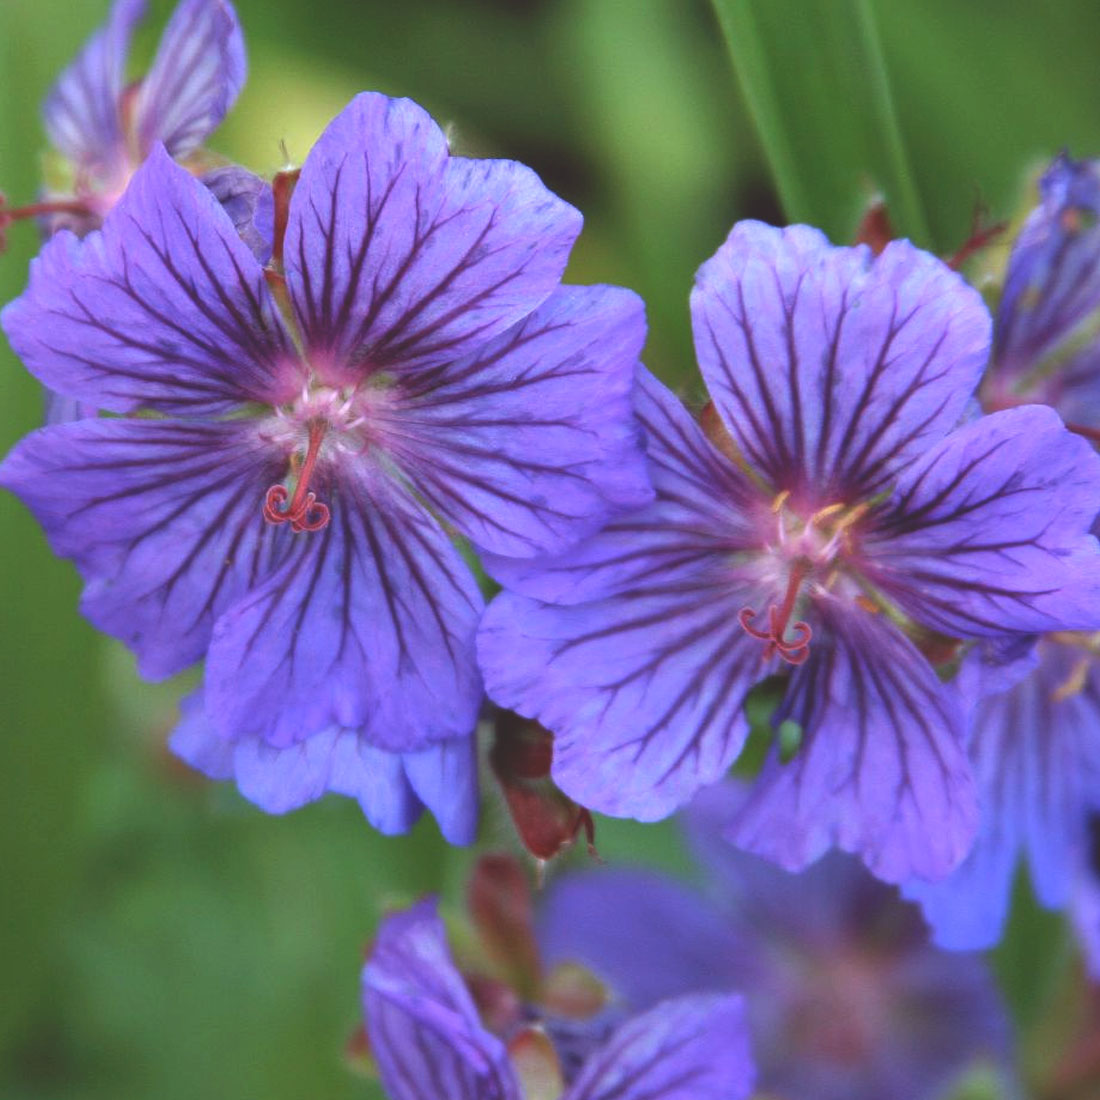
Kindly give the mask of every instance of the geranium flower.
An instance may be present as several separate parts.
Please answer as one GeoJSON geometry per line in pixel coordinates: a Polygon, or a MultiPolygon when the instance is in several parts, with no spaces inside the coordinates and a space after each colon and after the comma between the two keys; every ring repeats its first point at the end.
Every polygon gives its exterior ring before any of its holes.
{"type": "Polygon", "coordinates": [[[729,833],[735,842],[791,868],[803,867],[833,845],[858,853],[885,880],[942,877],[965,856],[977,825],[974,789],[964,743],[967,716],[959,694],[934,667],[957,652],[956,640],[1100,625],[1100,558],[1088,530],[1100,504],[1100,460],[1045,407],[1017,408],[961,424],[987,358],[990,320],[978,294],[939,260],[897,241],[873,261],[867,248],[833,248],[817,230],[741,223],[697,277],[691,307],[699,360],[713,400],[709,437],[660,383],[645,379],[639,406],[658,500],[560,558],[519,564],[486,559],[507,589],[488,610],[478,643],[489,693],[498,703],[538,720],[555,734],[553,777],[568,795],[594,810],[648,820],[667,815],[730,768],[747,734],[744,699],[755,683],[780,672],[789,677],[775,723],[801,743],[789,761],[775,748],[729,833]]]}
{"type": "Polygon", "coordinates": [[[1074,161],[1063,153],[1047,168],[1039,183],[1040,201],[1029,214],[1013,245],[996,314],[991,365],[982,387],[983,405],[991,409],[1038,401],[1060,408],[1069,423],[1079,419],[1083,411],[1100,407],[1097,380],[1100,376],[1100,348],[1095,331],[1088,340],[1088,324],[1100,307],[1100,165],[1095,161],[1074,161]]]}
{"type": "Polygon", "coordinates": [[[445,931],[431,899],[384,919],[363,974],[363,997],[370,1048],[390,1100],[543,1100],[651,1100],[739,1100],[751,1093],[753,1076],[741,999],[734,994],[695,994],[669,999],[645,1012],[611,1020],[605,1017],[578,1023],[532,1011],[504,1026],[500,1035],[488,1029],[448,950],[445,931]]]}
{"type": "MultiPolygon", "coordinates": [[[[58,80],[44,103],[43,113],[49,141],[68,163],[72,178],[69,193],[50,189],[40,202],[24,208],[0,210],[0,226],[25,215],[44,218],[53,230],[64,226],[82,233],[96,227],[120,198],[135,171],[157,144],[163,144],[171,156],[181,160],[195,153],[228,112],[245,82],[246,62],[242,32],[230,0],[181,0],[166,27],[149,72],[137,82],[128,83],[126,74],[133,31],[146,15],[148,0],[115,0],[106,24],[95,32],[58,80]]],[[[250,175],[235,168],[243,183],[250,175]]]]}
{"type": "Polygon", "coordinates": [[[552,883],[539,909],[537,939],[549,965],[585,967],[606,984],[626,1011],[638,1011],[687,992],[738,991],[743,997],[762,1094],[796,1100],[926,1100],[945,1095],[967,1069],[983,1061],[1011,1080],[1011,1025],[991,973],[979,957],[953,955],[933,948],[916,907],[902,901],[895,890],[875,880],[850,856],[835,852],[797,876],[731,847],[722,836],[745,791],[730,783],[704,791],[682,816],[687,838],[704,874],[699,888],[650,870],[623,868],[566,874],[552,883]]]}
{"type": "Polygon", "coordinates": [[[471,734],[483,694],[472,643],[482,601],[474,578],[439,520],[494,552],[520,557],[563,548],[598,527],[611,512],[651,498],[631,405],[633,371],[646,332],[641,301],[621,288],[558,285],[581,218],[519,163],[450,157],[442,130],[413,102],[364,93],[331,124],[307,159],[289,206],[284,277],[268,272],[288,311],[284,317],[262,268],[213,196],[161,149],[153,153],[96,235],[57,234],[33,264],[29,288],[2,315],[12,346],[41,381],[70,397],[122,415],[41,429],[24,440],[0,467],[0,480],[29,503],[59,554],[73,558],[87,581],[82,608],[95,625],[132,645],[146,677],[168,676],[206,655],[205,723],[188,724],[188,758],[224,774],[224,756],[195,742],[203,733],[254,746],[250,758],[275,769],[279,751],[331,753],[314,777],[345,759],[348,739],[393,753],[412,753],[471,734]]]}
{"type": "MultiPolygon", "coordinates": [[[[939,944],[962,949],[993,946],[1001,937],[1019,863],[1025,861],[1038,902],[1051,909],[1087,907],[1093,894],[1089,868],[1094,841],[1089,821],[1100,809],[1100,634],[1058,631],[1010,645],[981,645],[965,658],[958,681],[976,707],[968,750],[979,787],[981,827],[973,849],[960,868],[940,884],[911,883],[905,891],[921,903],[939,944]]],[[[1062,154],[1040,179],[1040,200],[1028,216],[1011,250],[994,328],[994,354],[981,388],[984,405],[993,409],[1030,401],[1051,404],[1080,435],[1100,439],[1100,352],[1088,322],[1100,306],[1100,173],[1096,162],[1074,161],[1062,154]]]]}

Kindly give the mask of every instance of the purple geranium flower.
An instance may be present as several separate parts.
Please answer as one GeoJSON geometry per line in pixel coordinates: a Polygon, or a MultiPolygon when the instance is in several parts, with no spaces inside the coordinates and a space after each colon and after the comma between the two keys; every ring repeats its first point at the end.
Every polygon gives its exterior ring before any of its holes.
{"type": "Polygon", "coordinates": [[[965,855],[978,822],[965,747],[965,709],[957,691],[939,679],[933,663],[955,652],[951,640],[1100,624],[1100,559],[1088,529],[1100,504],[1100,460],[1045,407],[1014,409],[959,425],[988,356],[989,317],[977,293],[938,260],[898,241],[873,260],[867,248],[834,248],[814,229],[741,222],[698,276],[691,303],[699,359],[722,425],[708,435],[658,382],[645,378],[639,403],[658,500],[560,558],[519,564],[486,559],[507,589],[486,614],[478,642],[488,690],[496,701],[540,721],[556,734],[553,776],[567,794],[593,809],[647,820],[665,816],[728,771],[748,731],[742,707],[748,690],[768,674],[789,672],[786,696],[775,719],[802,742],[789,762],[775,750],[729,831],[732,840],[789,868],[803,867],[833,845],[859,853],[882,878],[942,877],[965,855]]]}
{"type": "Polygon", "coordinates": [[[193,154],[224,118],[244,85],[246,65],[243,37],[230,0],[181,0],[166,27],[150,70],[139,82],[128,83],[126,76],[132,34],[147,12],[147,0],[115,0],[106,24],[96,31],[58,80],[44,104],[44,118],[50,142],[69,163],[73,179],[70,193],[48,193],[42,202],[17,210],[0,211],[0,225],[22,215],[48,218],[51,228],[68,227],[83,233],[96,226],[121,197],[132,175],[156,145],[163,143],[172,157],[183,159],[193,154]]]}
{"type": "MultiPolygon", "coordinates": [[[[232,764],[241,783],[277,807],[324,788],[347,791],[374,767],[359,745],[405,755],[470,736],[483,695],[472,643],[482,603],[476,582],[438,519],[496,553],[520,556],[563,549],[620,509],[652,497],[631,409],[633,374],[646,329],[638,297],[620,288],[558,285],[581,218],[519,163],[451,157],[442,130],[413,102],[364,93],[331,124],[307,159],[289,207],[285,277],[263,270],[213,196],[161,149],[153,152],[97,235],[55,235],[32,266],[29,288],[2,315],[6,333],[32,373],[64,394],[123,415],[41,429],[24,440],[0,467],[0,479],[38,515],[57,553],[74,558],[87,582],[82,609],[97,626],[132,645],[146,677],[166,677],[206,655],[205,703],[176,742],[184,756],[220,775],[231,768],[215,737],[238,745],[232,764]],[[294,790],[270,791],[276,768],[294,790]]],[[[422,800],[431,802],[403,755],[401,766],[422,800]]]]}
{"type": "Polygon", "coordinates": [[[665,1001],[647,1011],[620,1021],[603,1019],[583,1025],[537,1015],[500,1036],[487,1029],[448,951],[444,928],[430,899],[384,920],[363,974],[363,997],[371,1050],[390,1100],[513,1100],[549,1096],[569,1100],[734,1100],[748,1096],[754,1079],[740,997],[729,994],[693,994],[665,1001]],[[530,1076],[538,1092],[523,1087],[530,1076]],[[538,1062],[527,1074],[519,1067],[538,1062]]]}
{"type": "MultiPolygon", "coordinates": [[[[124,191],[133,173],[157,142],[164,142],[172,155],[190,164],[229,211],[243,238],[264,262],[271,253],[270,233],[265,223],[270,204],[270,188],[255,175],[234,164],[211,169],[193,154],[228,112],[244,84],[246,67],[243,38],[235,12],[228,0],[182,0],[165,29],[152,67],[143,79],[128,84],[126,74],[131,36],[147,12],[147,0],[115,0],[106,25],[96,31],[53,87],[44,106],[45,125],[53,146],[68,163],[67,183],[49,186],[39,202],[18,208],[5,208],[0,196],[0,247],[5,226],[19,218],[36,217],[44,237],[66,227],[81,235],[97,228],[124,191]]],[[[45,423],[58,424],[96,414],[95,407],[60,395],[46,388],[45,423]]]]}
{"type": "Polygon", "coordinates": [[[625,869],[570,874],[553,883],[540,909],[538,939],[549,964],[590,967],[634,1012],[685,992],[736,990],[743,993],[762,1093],[797,1100],[931,1100],[980,1059],[1007,1068],[1011,1030],[991,975],[978,957],[954,956],[931,947],[916,908],[901,901],[895,890],[876,881],[852,858],[836,852],[797,876],[729,847],[722,835],[742,791],[730,784],[704,792],[684,815],[689,839],[707,874],[704,892],[652,871],[625,869]]]}
{"type": "Polygon", "coordinates": [[[1002,408],[1026,402],[1042,402],[1059,408],[1070,423],[1079,419],[1083,410],[1092,409],[1094,422],[1100,406],[1100,347],[1095,338],[1082,342],[1073,340],[1100,307],[1100,161],[1075,161],[1064,154],[1056,158],[1039,181],[1040,200],[1027,219],[1014,243],[996,316],[992,362],[981,392],[986,408],[1002,408]]]}
{"type": "MultiPolygon", "coordinates": [[[[1089,887],[1090,818],[1100,810],[1100,647],[1095,633],[1054,632],[1007,647],[986,644],[967,655],[958,682],[977,705],[969,749],[978,785],[983,822],[973,850],[959,869],[941,884],[911,883],[906,892],[921,902],[939,943],[952,948],[986,947],[998,942],[1004,925],[1018,862],[1024,857],[1038,901],[1051,909],[1088,903],[1089,887]]],[[[1080,434],[1100,438],[1100,356],[1095,338],[1081,340],[1088,317],[1100,308],[1100,170],[1095,162],[1075,162],[1060,155],[1040,180],[1040,202],[1028,217],[1011,251],[995,327],[994,356],[981,389],[984,403],[995,408],[1030,401],[1050,403],[1080,434]]]]}

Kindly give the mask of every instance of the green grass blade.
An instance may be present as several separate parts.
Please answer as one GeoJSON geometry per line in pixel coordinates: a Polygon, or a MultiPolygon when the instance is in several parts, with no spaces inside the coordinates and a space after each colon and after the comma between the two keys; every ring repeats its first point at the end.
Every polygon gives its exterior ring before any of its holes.
{"type": "Polygon", "coordinates": [[[925,245],[930,241],[926,221],[897,120],[887,67],[869,0],[714,0],[740,87],[766,153],[784,209],[791,220],[819,225],[838,243],[851,238],[866,200],[877,190],[885,196],[897,231],[925,245]]]}

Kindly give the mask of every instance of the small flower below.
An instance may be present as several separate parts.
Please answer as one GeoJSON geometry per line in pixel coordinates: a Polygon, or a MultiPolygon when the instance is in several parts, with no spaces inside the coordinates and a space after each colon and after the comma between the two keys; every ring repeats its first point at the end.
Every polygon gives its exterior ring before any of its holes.
{"type": "Polygon", "coordinates": [[[506,858],[489,857],[474,874],[474,903],[492,885],[498,888],[478,908],[481,926],[488,934],[489,957],[520,959],[518,990],[484,972],[463,975],[454,964],[434,902],[430,900],[384,919],[363,973],[363,997],[370,1048],[390,1100],[424,1100],[427,1096],[461,1100],[739,1100],[750,1095],[754,1077],[739,997],[729,994],[695,994],[672,998],[636,1015],[605,1002],[599,984],[574,967],[542,975],[525,922],[531,913],[520,869],[506,858]],[[503,940],[495,932],[510,930],[503,940]]]}
{"type": "Polygon", "coordinates": [[[800,1100],[927,1100],[944,1095],[968,1069],[981,1062],[995,1067],[1007,1085],[1011,1080],[1011,1027],[991,974],[978,957],[950,955],[931,946],[916,908],[901,901],[895,890],[874,880],[852,858],[835,852],[804,873],[793,875],[731,848],[723,834],[746,791],[726,783],[703,793],[684,814],[685,831],[704,873],[701,890],[651,871],[624,869],[566,874],[551,884],[538,917],[538,942],[549,963],[589,967],[628,1011],[638,1011],[688,991],[736,991],[743,994],[762,1094],[800,1100]]]}

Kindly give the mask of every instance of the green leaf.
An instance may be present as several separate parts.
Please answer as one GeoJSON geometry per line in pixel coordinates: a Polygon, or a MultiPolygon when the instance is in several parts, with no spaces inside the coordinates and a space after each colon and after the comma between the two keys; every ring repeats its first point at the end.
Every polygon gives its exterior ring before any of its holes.
{"type": "Polygon", "coordinates": [[[785,212],[791,220],[820,226],[839,244],[851,239],[866,201],[877,191],[885,197],[896,230],[919,244],[928,244],[929,234],[897,120],[887,69],[869,0],[714,0],[741,88],[767,156],[785,212]]]}

